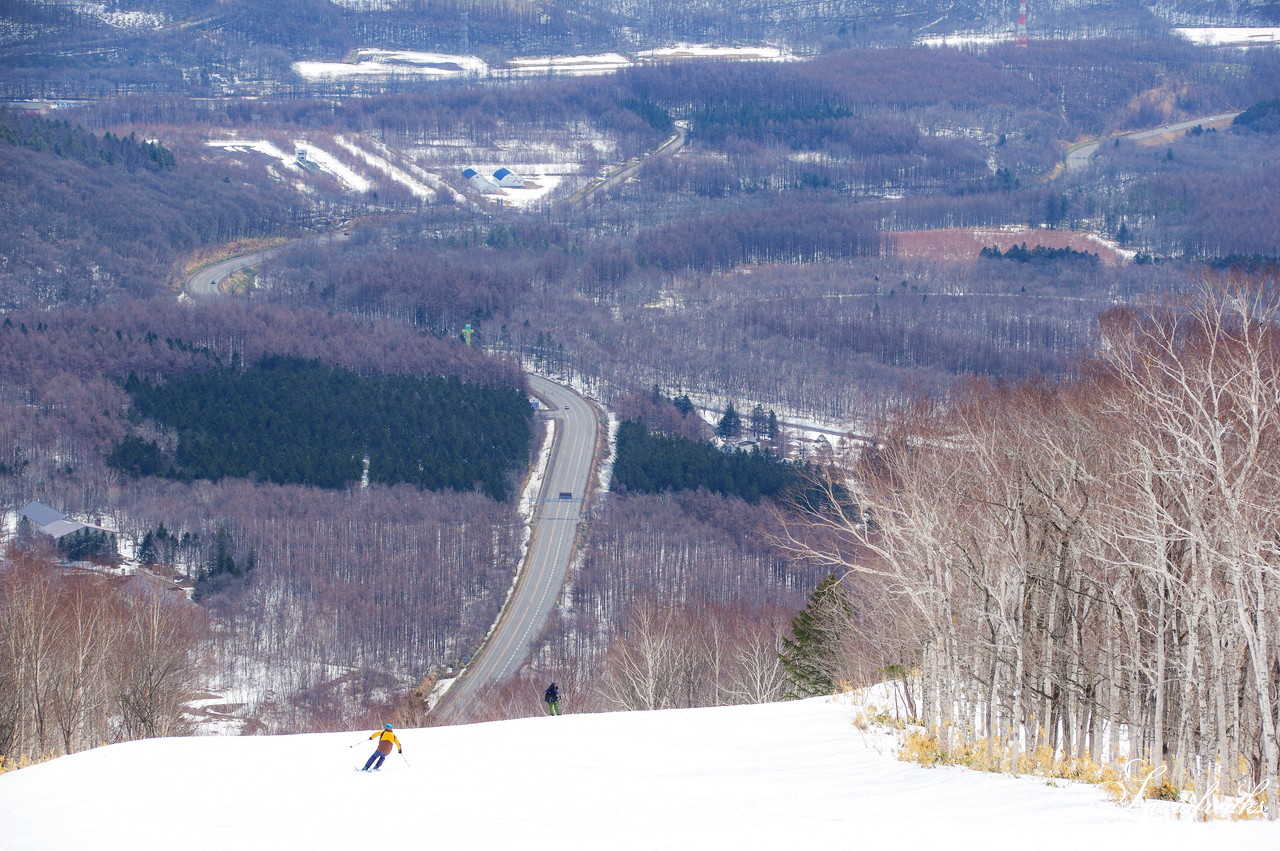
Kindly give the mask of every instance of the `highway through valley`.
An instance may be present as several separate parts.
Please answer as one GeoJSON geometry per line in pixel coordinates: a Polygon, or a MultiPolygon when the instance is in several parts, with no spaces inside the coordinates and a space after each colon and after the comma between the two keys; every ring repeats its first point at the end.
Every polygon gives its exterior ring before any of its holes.
{"type": "MultiPolygon", "coordinates": [[[[597,450],[597,418],[594,406],[578,393],[545,377],[529,374],[530,390],[541,399],[555,430],[551,456],[531,522],[531,538],[523,565],[511,567],[519,570],[513,590],[483,646],[437,706],[434,714],[443,719],[459,718],[482,688],[510,677],[523,664],[551,614],[564,583],[575,544],[586,493],[597,450]]],[[[260,263],[280,248],[271,248],[231,258],[198,271],[187,279],[187,291],[194,296],[219,296],[218,283],[238,271],[260,263]]]]}
{"type": "Polygon", "coordinates": [[[531,647],[541,634],[562,589],[574,549],[580,518],[597,448],[597,415],[591,403],[575,392],[542,376],[528,375],[532,391],[547,403],[555,434],[550,462],[532,521],[532,539],[513,591],[484,646],[434,709],[438,717],[446,721],[460,718],[483,688],[512,676],[528,657],[531,647]]]}

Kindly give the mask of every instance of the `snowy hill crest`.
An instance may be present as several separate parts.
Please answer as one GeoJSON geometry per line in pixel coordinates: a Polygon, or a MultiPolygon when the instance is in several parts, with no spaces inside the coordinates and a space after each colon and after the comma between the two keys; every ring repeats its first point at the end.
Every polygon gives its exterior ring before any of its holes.
{"type": "Polygon", "coordinates": [[[485,724],[398,731],[406,749],[375,775],[354,771],[373,750],[368,731],[267,737],[207,737],[142,740],[96,749],[0,776],[0,847],[8,851],[35,849],[235,849],[376,847],[513,848],[550,845],[557,848],[676,849],[831,847],[965,849],[1124,847],[1269,849],[1280,846],[1280,823],[1179,822],[1159,807],[1121,809],[1094,786],[1047,787],[1040,778],[1014,778],[955,769],[926,769],[894,759],[887,734],[854,726],[856,711],[845,698],[816,698],[770,705],[521,719],[485,724]]]}

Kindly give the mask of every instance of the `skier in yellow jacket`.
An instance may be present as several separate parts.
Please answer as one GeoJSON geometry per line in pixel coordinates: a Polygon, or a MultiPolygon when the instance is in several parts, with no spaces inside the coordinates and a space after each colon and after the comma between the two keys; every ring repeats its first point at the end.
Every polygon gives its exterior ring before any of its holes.
{"type": "Polygon", "coordinates": [[[371,767],[375,770],[380,769],[386,756],[390,754],[393,746],[402,754],[403,750],[400,742],[394,733],[392,724],[386,724],[381,731],[376,731],[370,735],[369,739],[379,738],[376,750],[369,758],[362,770],[368,771],[371,767]]]}

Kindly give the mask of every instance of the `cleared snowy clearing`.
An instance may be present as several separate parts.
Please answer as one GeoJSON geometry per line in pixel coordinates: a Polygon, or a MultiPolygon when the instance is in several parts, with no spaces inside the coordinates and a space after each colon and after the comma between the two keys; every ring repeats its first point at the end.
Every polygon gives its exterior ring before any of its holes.
{"type": "Polygon", "coordinates": [[[444,78],[488,74],[488,64],[476,56],[371,48],[363,48],[355,51],[351,62],[302,61],[293,63],[294,72],[309,80],[359,76],[413,75],[444,78]]]}
{"type": "Polygon", "coordinates": [[[609,73],[635,65],[629,58],[617,53],[608,53],[596,55],[576,56],[516,58],[510,61],[512,74],[540,74],[585,75],[609,73]]]}
{"type": "Polygon", "coordinates": [[[531,718],[486,724],[397,731],[405,747],[404,757],[393,753],[379,774],[354,771],[372,751],[368,731],[272,737],[213,737],[147,740],[96,749],[0,776],[0,846],[9,851],[40,849],[246,849],[372,847],[517,848],[543,843],[566,848],[650,849],[834,847],[981,849],[1160,847],[1161,851],[1204,848],[1273,849],[1280,843],[1280,823],[1178,822],[1168,804],[1124,810],[1107,801],[1100,788],[978,773],[959,769],[926,769],[898,761],[884,752],[889,738],[857,730],[848,701],[819,698],[800,702],[712,709],[531,718]]]}
{"type": "Polygon", "coordinates": [[[425,78],[450,78],[462,76],[482,76],[507,77],[538,74],[584,75],[609,73],[632,66],[637,62],[700,59],[716,59],[746,61],[789,61],[799,58],[782,49],[766,46],[728,47],[700,44],[679,44],[674,46],[637,52],[633,59],[618,53],[570,56],[521,57],[509,60],[505,66],[492,66],[476,56],[365,48],[354,51],[350,60],[341,62],[306,60],[293,63],[292,68],[299,75],[310,80],[332,80],[349,77],[419,76],[425,78]]]}
{"type": "Polygon", "coordinates": [[[705,58],[730,59],[744,61],[789,61],[798,58],[783,49],[765,46],[729,47],[701,44],[688,44],[682,43],[669,47],[640,51],[636,54],[637,58],[644,60],[703,59],[705,58]]]}
{"type": "Polygon", "coordinates": [[[1015,34],[1009,31],[1008,33],[986,34],[963,34],[959,33],[946,35],[930,36],[917,40],[917,44],[928,47],[990,46],[1015,41],[1015,34]]]}
{"type": "MultiPolygon", "coordinates": [[[[308,160],[319,170],[329,173],[350,189],[360,192],[368,191],[373,184],[362,176],[327,152],[304,140],[294,140],[295,149],[304,149],[308,160]]],[[[273,143],[265,140],[211,140],[206,143],[210,146],[233,152],[253,151],[278,160],[286,166],[302,169],[297,160],[296,151],[292,154],[283,150],[273,143]]]]}
{"type": "Polygon", "coordinates": [[[503,204],[505,206],[530,207],[546,197],[567,177],[575,175],[580,171],[578,165],[569,162],[551,163],[515,163],[483,163],[472,166],[479,172],[489,176],[504,166],[519,175],[525,182],[524,187],[503,187],[500,194],[484,196],[485,200],[503,204]]]}
{"type": "Polygon", "coordinates": [[[1249,28],[1245,27],[1197,27],[1193,28],[1175,28],[1175,33],[1197,44],[1212,45],[1247,46],[1256,44],[1261,45],[1280,45],[1280,27],[1249,28]]]}
{"type": "Polygon", "coordinates": [[[260,140],[211,140],[206,143],[210,146],[220,148],[232,152],[254,151],[279,160],[284,163],[290,165],[295,164],[295,155],[287,153],[271,142],[260,140]]]}
{"type": "Polygon", "coordinates": [[[308,160],[322,170],[331,174],[349,188],[358,192],[368,192],[372,187],[372,182],[355,171],[328,152],[304,140],[293,140],[298,149],[305,149],[308,160]]]}

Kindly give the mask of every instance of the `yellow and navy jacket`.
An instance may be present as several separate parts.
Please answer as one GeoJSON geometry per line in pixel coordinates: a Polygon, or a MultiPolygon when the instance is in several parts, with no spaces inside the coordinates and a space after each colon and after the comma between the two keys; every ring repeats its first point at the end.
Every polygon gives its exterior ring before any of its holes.
{"type": "Polygon", "coordinates": [[[395,735],[393,731],[384,729],[375,732],[369,736],[369,739],[379,738],[377,751],[384,754],[389,754],[394,746],[397,749],[402,749],[401,743],[395,735]]]}

